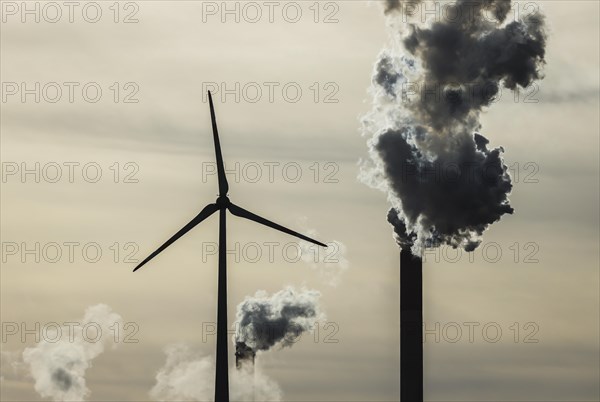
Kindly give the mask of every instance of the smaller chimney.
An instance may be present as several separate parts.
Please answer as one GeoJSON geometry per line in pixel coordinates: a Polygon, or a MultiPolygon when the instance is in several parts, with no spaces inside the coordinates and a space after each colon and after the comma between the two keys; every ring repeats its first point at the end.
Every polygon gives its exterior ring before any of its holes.
{"type": "Polygon", "coordinates": [[[256,352],[251,348],[247,346],[245,342],[236,342],[236,350],[235,354],[236,358],[236,367],[238,370],[243,368],[247,366],[249,368],[253,371],[254,368],[256,352]]]}
{"type": "MultiPolygon", "coordinates": [[[[236,360],[236,369],[239,371],[244,370],[254,378],[255,374],[254,368],[256,352],[244,342],[236,342],[236,350],[235,354],[236,360]]],[[[255,391],[254,379],[253,378],[252,391],[253,396],[252,401],[256,400],[255,391]]]]}

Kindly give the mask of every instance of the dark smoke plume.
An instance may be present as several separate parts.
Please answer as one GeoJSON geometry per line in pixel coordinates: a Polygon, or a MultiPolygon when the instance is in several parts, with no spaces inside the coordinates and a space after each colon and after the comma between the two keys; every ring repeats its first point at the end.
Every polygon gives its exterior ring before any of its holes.
{"type": "Polygon", "coordinates": [[[388,13],[400,7],[400,0],[386,0],[384,4],[385,9],[385,13],[388,13]]]}
{"type": "MultiPolygon", "coordinates": [[[[393,225],[396,239],[403,248],[410,247],[417,256],[423,247],[433,247],[445,244],[471,251],[479,245],[484,231],[505,214],[513,214],[508,197],[512,188],[510,176],[502,158],[503,148],[488,148],[489,142],[480,132],[480,112],[495,101],[502,87],[512,90],[526,87],[542,77],[540,70],[544,63],[546,37],[543,15],[534,13],[521,20],[507,21],[511,6],[510,0],[459,0],[449,5],[444,15],[453,17],[424,23],[412,22],[400,35],[402,49],[390,49],[383,51],[375,65],[373,76],[374,109],[365,119],[365,129],[372,137],[369,142],[373,166],[362,171],[364,180],[386,191],[393,208],[388,212],[388,221],[393,225]]],[[[384,6],[391,21],[395,15],[388,12],[402,6],[400,1],[388,1],[384,6]]],[[[398,21],[392,21],[391,26],[399,27],[398,21]]]]}
{"type": "Polygon", "coordinates": [[[237,318],[238,326],[235,337],[236,344],[243,343],[254,352],[268,350],[277,345],[284,347],[291,347],[299,338],[301,334],[312,329],[316,321],[322,318],[318,302],[321,294],[313,290],[304,290],[298,291],[291,287],[287,287],[269,297],[266,292],[262,291],[257,292],[254,297],[247,297],[237,308],[237,318]]]}
{"type": "MultiPolygon", "coordinates": [[[[385,0],[384,5],[384,12],[387,14],[391,12],[397,11],[401,10],[403,5],[406,5],[413,6],[421,2],[421,0],[385,0]]],[[[411,10],[410,8],[407,10],[411,10]]]]}

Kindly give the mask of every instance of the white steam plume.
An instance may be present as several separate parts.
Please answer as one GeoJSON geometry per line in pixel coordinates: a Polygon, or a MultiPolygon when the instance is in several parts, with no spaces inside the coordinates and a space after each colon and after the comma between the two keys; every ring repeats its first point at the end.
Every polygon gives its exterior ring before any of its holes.
{"type": "MultiPolygon", "coordinates": [[[[343,273],[350,268],[350,264],[347,258],[347,246],[340,241],[336,240],[327,243],[328,247],[324,248],[304,240],[299,240],[300,256],[302,261],[309,265],[313,270],[317,271],[323,282],[330,286],[335,287],[340,283],[343,273]]],[[[307,217],[300,218],[298,224],[302,229],[302,233],[312,238],[320,238],[319,233],[314,229],[308,227],[307,222],[307,217]]]]}
{"type": "Polygon", "coordinates": [[[55,401],[83,401],[89,396],[90,392],[86,385],[85,373],[87,369],[91,367],[93,359],[103,353],[107,344],[114,344],[114,337],[109,327],[115,324],[119,325],[122,321],[121,316],[113,312],[109,306],[103,304],[99,304],[87,308],[83,318],[78,321],[81,327],[73,327],[72,333],[67,327],[52,331],[48,331],[44,339],[34,347],[26,348],[23,353],[23,360],[35,382],[34,388],[42,398],[51,398],[55,401]],[[85,340],[83,328],[87,325],[89,331],[85,340]],[[69,337],[71,332],[73,337],[69,337]]]}
{"type": "MultiPolygon", "coordinates": [[[[167,357],[166,363],[159,371],[156,376],[156,383],[150,392],[150,396],[156,401],[214,401],[215,370],[214,357],[205,357],[194,354],[188,346],[183,344],[169,345],[165,350],[167,357]]],[[[282,401],[282,392],[278,385],[258,369],[252,370],[247,369],[237,370],[230,367],[230,400],[235,401],[282,401]]]]}

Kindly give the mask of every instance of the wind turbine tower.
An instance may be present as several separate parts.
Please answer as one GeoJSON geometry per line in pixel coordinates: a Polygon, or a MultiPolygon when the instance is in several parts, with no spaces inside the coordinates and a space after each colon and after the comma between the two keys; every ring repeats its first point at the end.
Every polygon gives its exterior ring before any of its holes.
{"type": "Polygon", "coordinates": [[[199,214],[138,265],[134,270],[136,271],[197,225],[219,210],[219,244],[218,277],[217,331],[215,397],[215,402],[229,402],[228,360],[227,311],[226,226],[226,214],[227,210],[236,216],[248,219],[326,248],[327,245],[266,219],[232,203],[228,196],[229,185],[226,178],[216,122],[214,107],[210,90],[208,94],[216,159],[218,179],[219,194],[215,203],[209,204],[202,209],[199,214]]]}

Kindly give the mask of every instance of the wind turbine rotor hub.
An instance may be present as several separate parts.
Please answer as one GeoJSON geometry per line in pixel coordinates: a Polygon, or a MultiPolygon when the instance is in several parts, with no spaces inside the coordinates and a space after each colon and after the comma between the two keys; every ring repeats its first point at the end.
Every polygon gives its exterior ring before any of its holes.
{"type": "Polygon", "coordinates": [[[216,204],[220,209],[227,208],[231,203],[229,199],[226,195],[222,196],[219,196],[216,201],[216,204]]]}

